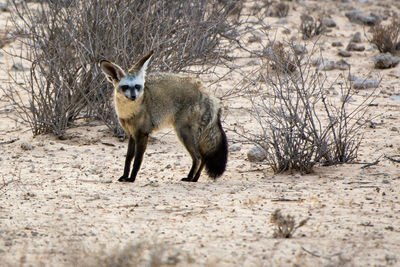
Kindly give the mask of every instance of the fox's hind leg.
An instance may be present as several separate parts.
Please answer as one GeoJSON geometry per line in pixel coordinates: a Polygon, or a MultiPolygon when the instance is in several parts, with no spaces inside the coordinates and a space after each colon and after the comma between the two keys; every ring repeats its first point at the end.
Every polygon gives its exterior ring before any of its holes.
{"type": "Polygon", "coordinates": [[[192,156],[192,166],[189,173],[187,177],[181,179],[181,181],[186,181],[191,182],[193,179],[194,175],[200,164],[200,161],[198,159],[194,159],[192,156]]]}
{"type": "Polygon", "coordinates": [[[186,127],[181,127],[178,129],[176,129],[177,134],[179,138],[189,153],[192,159],[192,166],[187,177],[186,177],[180,180],[190,182],[195,182],[197,181],[199,177],[197,175],[202,164],[201,159],[202,158],[200,152],[197,147],[197,142],[195,142],[194,134],[193,133],[190,126],[184,126],[186,127]],[[196,178],[196,180],[193,179],[196,178]]]}
{"type": "Polygon", "coordinates": [[[195,175],[190,181],[193,182],[197,182],[205,165],[206,162],[203,160],[201,160],[201,163],[195,175]]]}

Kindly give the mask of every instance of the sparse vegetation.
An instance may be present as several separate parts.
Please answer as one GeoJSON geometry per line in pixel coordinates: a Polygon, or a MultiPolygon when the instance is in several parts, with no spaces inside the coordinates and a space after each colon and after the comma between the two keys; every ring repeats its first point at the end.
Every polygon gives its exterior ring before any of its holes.
{"type": "Polygon", "coordinates": [[[235,32],[226,19],[234,9],[231,5],[215,5],[210,0],[194,1],[176,1],[172,2],[164,0],[140,1],[121,1],[92,0],[72,3],[71,1],[43,1],[34,8],[13,1],[13,19],[16,32],[25,33],[20,39],[27,51],[27,55],[15,55],[27,61],[31,68],[29,75],[22,76],[23,82],[17,81],[17,75],[12,76],[15,82],[10,88],[2,88],[5,93],[15,106],[20,118],[31,126],[33,134],[53,133],[62,137],[66,129],[80,118],[101,119],[117,136],[122,134],[112,107],[112,87],[105,83],[98,67],[99,60],[106,58],[116,62],[128,70],[133,61],[152,48],[157,54],[152,63],[153,67],[160,70],[181,71],[195,65],[202,66],[200,72],[207,72],[208,63],[218,62],[224,54],[219,45],[224,36],[230,36],[235,32]]]}
{"type": "Polygon", "coordinates": [[[311,37],[317,36],[323,33],[326,29],[326,28],[321,18],[316,19],[311,16],[306,14],[302,14],[301,17],[300,31],[302,35],[303,40],[307,40],[313,38],[311,37]]]}
{"type": "Polygon", "coordinates": [[[280,2],[274,5],[274,12],[275,16],[280,17],[286,17],[288,15],[289,11],[289,6],[288,4],[283,2],[280,2]]]}
{"type": "Polygon", "coordinates": [[[284,43],[279,41],[275,42],[271,42],[267,47],[267,59],[272,69],[285,73],[291,73],[295,71],[300,63],[301,58],[294,55],[291,50],[285,47],[284,43]]]}
{"type": "Polygon", "coordinates": [[[283,1],[279,1],[263,0],[264,1],[254,2],[256,3],[252,8],[254,11],[254,13],[258,13],[260,10],[264,8],[264,15],[274,17],[280,17],[278,18],[286,17],[288,14],[290,9],[289,4],[288,4],[283,1]]]}
{"type": "Polygon", "coordinates": [[[292,238],[297,229],[305,225],[309,219],[309,218],[304,219],[302,220],[298,223],[296,223],[294,216],[287,214],[289,215],[282,215],[280,209],[277,209],[271,214],[270,218],[270,222],[275,226],[274,231],[273,237],[276,238],[292,238]]]}
{"type": "Polygon", "coordinates": [[[370,41],[374,29],[361,21],[361,16],[370,21],[383,20],[380,26],[388,27],[400,9],[400,0],[373,1],[223,0],[208,1],[206,13],[195,11],[204,1],[164,1],[167,5],[181,3],[182,10],[159,9],[157,16],[172,28],[152,27],[153,20],[141,13],[146,5],[162,1],[125,0],[107,1],[106,7],[94,6],[88,14],[86,8],[92,0],[15,0],[20,11],[31,11],[17,16],[10,0],[0,0],[0,48],[0,97],[0,266],[99,266],[382,266],[400,266],[400,227],[396,215],[400,192],[400,138],[399,45],[390,40],[391,52],[381,53],[370,41]],[[103,57],[127,67],[151,47],[155,53],[150,66],[155,70],[199,73],[207,91],[221,98],[221,121],[224,129],[238,130],[238,135],[228,131],[229,151],[228,173],[215,183],[206,179],[197,184],[182,184],[179,180],[188,170],[190,160],[170,129],[151,135],[140,178],[134,186],[118,183],[127,149],[110,134],[120,135],[110,101],[111,87],[97,68],[97,60],[103,57]],[[300,27],[301,11],[315,18],[322,13],[326,26],[328,17],[336,24],[326,36],[317,36],[303,42],[300,27]],[[38,134],[48,131],[71,140],[59,140],[52,134],[33,137],[26,125],[11,119],[24,110],[21,118],[36,115],[38,134]],[[283,19],[270,17],[279,1],[290,5],[289,16],[283,19]],[[199,26],[188,19],[187,3],[194,3],[192,16],[204,14],[202,27],[189,29],[185,25],[199,26]],[[344,50],[356,32],[362,32],[361,41],[353,52],[344,50]],[[51,5],[59,9],[43,11],[57,13],[50,19],[42,18],[42,6],[51,5]],[[139,31],[148,33],[149,38],[138,38],[130,29],[140,22],[139,31]],[[28,34],[52,37],[35,46],[28,34]],[[21,19],[36,21],[35,28],[29,30],[21,19]],[[123,11],[112,6],[120,4],[123,9],[128,2],[138,4],[123,11]],[[346,18],[345,14],[353,9],[358,22],[346,18]],[[372,104],[370,95],[378,85],[380,90],[372,104]],[[258,157],[256,162],[246,155],[250,148],[258,157]],[[8,19],[13,16],[21,27],[14,28],[8,19]],[[69,27],[59,24],[72,16],[69,27]],[[89,38],[105,35],[105,39],[98,42],[89,38]],[[346,52],[345,61],[336,53],[340,50],[346,52]],[[113,132],[107,130],[98,119],[104,120],[113,132]],[[218,34],[214,27],[228,27],[218,34]],[[215,49],[207,44],[217,38],[215,49]],[[32,62],[29,55],[38,55],[37,61],[32,62]],[[174,11],[180,17],[168,20],[174,11]],[[216,14],[209,10],[217,10],[230,15],[216,14]],[[79,79],[74,84],[67,78],[71,77],[79,79]],[[88,18],[75,21],[83,13],[88,18]],[[110,26],[110,20],[122,27],[110,26]],[[117,43],[118,49],[107,49],[117,43]],[[76,91],[66,91],[70,85],[76,91]],[[166,30],[167,38],[160,36],[166,30]],[[64,61],[64,67],[56,65],[64,61]]]}
{"type": "Polygon", "coordinates": [[[349,104],[354,93],[350,83],[342,79],[337,80],[330,85],[325,74],[312,66],[310,54],[304,57],[295,53],[293,43],[285,43],[286,49],[284,58],[277,53],[267,59],[269,63],[280,71],[269,71],[266,63],[262,62],[259,69],[253,73],[249,82],[244,84],[244,88],[248,88],[246,96],[252,104],[251,114],[259,126],[259,131],[255,133],[237,125],[236,131],[244,138],[264,149],[267,163],[276,174],[285,171],[298,171],[302,173],[311,173],[318,162],[328,165],[350,162],[357,157],[357,152],[362,140],[362,135],[360,128],[368,121],[364,117],[369,103],[373,99],[369,97],[359,105],[352,108],[349,104]],[[341,96],[340,101],[330,101],[325,90],[333,86],[341,86],[341,96]]]}
{"type": "Polygon", "coordinates": [[[381,53],[386,53],[388,52],[393,54],[397,53],[400,49],[400,22],[398,16],[393,16],[391,23],[387,25],[383,25],[381,21],[371,29],[372,33],[372,38],[370,42],[376,45],[378,49],[381,53]]]}

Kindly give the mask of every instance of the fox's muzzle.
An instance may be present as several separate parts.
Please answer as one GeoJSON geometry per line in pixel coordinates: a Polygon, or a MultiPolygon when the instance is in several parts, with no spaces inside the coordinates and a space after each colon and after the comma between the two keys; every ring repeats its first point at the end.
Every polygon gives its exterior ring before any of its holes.
{"type": "Polygon", "coordinates": [[[136,100],[136,99],[138,95],[137,96],[137,92],[136,90],[132,88],[133,89],[129,89],[124,92],[124,94],[126,97],[127,98],[131,100],[136,100]]]}

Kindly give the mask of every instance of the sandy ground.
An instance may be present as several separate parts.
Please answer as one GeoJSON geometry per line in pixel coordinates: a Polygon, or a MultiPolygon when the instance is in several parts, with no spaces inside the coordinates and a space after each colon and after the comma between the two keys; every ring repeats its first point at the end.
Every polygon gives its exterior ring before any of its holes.
{"type": "MultiPolygon", "coordinates": [[[[392,95],[400,95],[399,85],[400,80],[399,67],[380,71],[373,69],[373,57],[379,53],[366,40],[364,33],[368,34],[368,28],[351,22],[343,14],[354,6],[366,12],[400,11],[392,1],[352,1],[346,4],[339,1],[310,1],[292,2],[285,26],[296,36],[300,13],[306,11],[325,10],[338,25],[320,39],[324,57],[330,60],[339,60],[336,47],[331,46],[332,41],[341,41],[345,46],[356,31],[363,32],[362,43],[367,49],[362,52],[352,52],[352,57],[346,59],[358,77],[382,77],[381,91],[368,113],[376,115],[374,128],[366,127],[362,130],[366,136],[360,150],[358,162],[371,162],[381,158],[379,164],[363,169],[357,164],[327,167],[317,166],[311,175],[289,174],[274,175],[265,165],[250,163],[246,155],[249,145],[229,143],[241,148],[230,152],[228,167],[224,176],[214,182],[203,175],[197,184],[179,182],[190,169],[191,160],[172,132],[168,130],[155,134],[148,147],[141,170],[134,185],[115,182],[121,174],[127,145],[110,136],[105,126],[79,127],[68,130],[70,140],[60,140],[50,135],[33,137],[26,125],[17,124],[9,118],[14,112],[12,104],[0,93],[0,142],[19,139],[14,143],[0,145],[0,266],[76,266],[97,265],[103,259],[117,255],[126,248],[125,253],[140,255],[139,266],[160,254],[164,264],[205,266],[400,266],[400,164],[389,161],[381,156],[400,154],[400,101],[392,95]],[[296,231],[292,239],[273,238],[274,227],[270,222],[270,214],[278,208],[285,214],[293,215],[297,221],[309,217],[307,224],[296,231]],[[25,150],[20,146],[25,143],[33,145],[32,150],[25,150]]],[[[0,58],[0,77],[2,86],[7,84],[7,62],[13,60],[5,53],[0,58]]],[[[223,104],[230,114],[223,123],[228,128],[241,111],[228,109],[235,104],[234,100],[223,104]]],[[[360,103],[372,89],[367,89],[354,96],[356,103],[360,103]]],[[[7,25],[8,12],[1,12],[0,18],[1,25],[7,25]]],[[[267,17],[266,22],[274,25],[278,18],[267,17]]],[[[336,77],[340,71],[330,71],[329,75],[336,77]]],[[[232,140],[237,138],[229,131],[228,138],[232,140]]]]}

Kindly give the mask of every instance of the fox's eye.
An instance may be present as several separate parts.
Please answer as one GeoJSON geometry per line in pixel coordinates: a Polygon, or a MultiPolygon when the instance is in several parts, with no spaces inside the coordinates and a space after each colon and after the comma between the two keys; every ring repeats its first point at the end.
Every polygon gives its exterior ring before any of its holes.
{"type": "Polygon", "coordinates": [[[119,87],[124,91],[128,90],[129,88],[129,86],[127,85],[123,85],[119,87]]]}
{"type": "Polygon", "coordinates": [[[135,89],[139,90],[143,87],[141,85],[137,84],[135,85],[135,89]]]}

